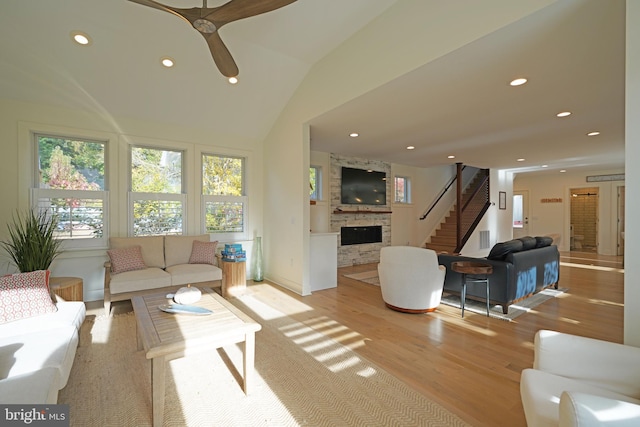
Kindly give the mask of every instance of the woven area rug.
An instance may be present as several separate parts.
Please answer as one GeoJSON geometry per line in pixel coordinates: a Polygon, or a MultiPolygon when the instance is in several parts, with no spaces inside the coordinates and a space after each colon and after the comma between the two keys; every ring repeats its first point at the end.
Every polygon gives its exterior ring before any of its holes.
{"type": "MultiPolygon", "coordinates": [[[[509,306],[508,313],[504,315],[501,305],[490,305],[489,316],[495,318],[508,321],[512,321],[519,316],[530,311],[537,306],[566,292],[569,288],[564,288],[554,289],[548,288],[534,295],[509,306]]],[[[362,272],[343,276],[378,286],[380,287],[378,273],[376,270],[362,272]]],[[[469,312],[486,315],[486,304],[482,302],[469,299],[465,301],[465,312],[469,312]]],[[[441,303],[447,305],[460,308],[460,297],[456,295],[451,295],[444,292],[441,303]]]]}
{"type": "MultiPolygon", "coordinates": [[[[263,324],[263,329],[256,334],[256,375],[248,397],[242,392],[240,375],[242,363],[241,350],[235,345],[214,352],[171,361],[166,380],[165,426],[391,426],[468,426],[461,419],[338,342],[264,304],[262,308],[270,316],[258,316],[236,299],[234,304],[263,324]]],[[[136,347],[136,327],[133,313],[109,317],[88,317],[82,330],[82,336],[68,384],[59,394],[59,403],[70,404],[71,426],[151,426],[151,406],[150,363],[136,347]]]]}
{"type": "MultiPolygon", "coordinates": [[[[539,305],[568,291],[568,288],[561,288],[557,289],[545,289],[540,292],[522,300],[510,305],[506,315],[503,313],[501,305],[490,305],[489,316],[495,318],[508,321],[512,321],[519,316],[530,311],[539,305]]],[[[487,316],[486,303],[474,300],[468,299],[465,302],[465,313],[470,312],[487,316]]],[[[461,309],[460,300],[460,296],[447,294],[445,293],[442,298],[441,303],[461,309]]]]}
{"type": "Polygon", "coordinates": [[[377,270],[372,270],[363,272],[351,274],[345,274],[344,277],[346,277],[367,283],[373,285],[380,286],[380,284],[377,270]]]}

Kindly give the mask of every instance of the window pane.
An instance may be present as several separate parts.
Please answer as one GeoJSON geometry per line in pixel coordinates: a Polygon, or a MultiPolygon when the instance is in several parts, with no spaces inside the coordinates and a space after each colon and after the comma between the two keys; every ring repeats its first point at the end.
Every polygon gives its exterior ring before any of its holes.
{"type": "Polygon", "coordinates": [[[395,197],[395,202],[402,203],[409,203],[408,196],[408,178],[402,177],[394,177],[395,197]]]}
{"type": "Polygon", "coordinates": [[[513,197],[513,228],[524,228],[523,215],[523,196],[516,193],[513,197]]]}
{"type": "Polygon", "coordinates": [[[38,164],[39,168],[38,183],[38,188],[44,188],[74,190],[104,190],[104,180],[105,150],[104,143],[98,142],[92,142],[73,139],[38,135],[37,139],[38,147],[38,164]]]}
{"type": "Polygon", "coordinates": [[[318,169],[315,167],[310,167],[309,171],[310,175],[309,177],[310,181],[310,199],[313,200],[317,200],[318,198],[318,190],[317,186],[318,180],[318,169]]]}
{"type": "Polygon", "coordinates": [[[135,236],[161,235],[168,234],[182,234],[182,215],[183,210],[181,201],[136,200],[133,204],[134,208],[133,231],[135,236]]]}
{"type": "Polygon", "coordinates": [[[203,173],[202,177],[203,183],[203,195],[238,196],[244,196],[243,179],[243,174],[244,162],[242,158],[214,156],[215,155],[203,155],[203,173]]]}
{"type": "Polygon", "coordinates": [[[131,191],[136,192],[159,193],[165,193],[178,194],[182,192],[182,152],[176,151],[170,151],[150,148],[132,147],[131,152],[131,191]]]}
{"type": "Polygon", "coordinates": [[[244,230],[243,223],[244,219],[243,212],[243,202],[232,202],[226,201],[224,202],[206,202],[206,231],[209,233],[222,233],[241,232],[244,230]]]}
{"type": "Polygon", "coordinates": [[[60,239],[84,239],[99,238],[103,237],[104,219],[104,207],[102,199],[52,198],[42,198],[38,200],[38,208],[45,209],[58,216],[58,227],[54,237],[60,239]]]}

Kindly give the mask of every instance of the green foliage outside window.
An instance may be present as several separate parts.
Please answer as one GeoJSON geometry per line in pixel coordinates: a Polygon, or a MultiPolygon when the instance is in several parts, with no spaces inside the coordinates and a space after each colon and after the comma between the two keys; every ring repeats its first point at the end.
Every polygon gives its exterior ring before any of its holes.
{"type": "Polygon", "coordinates": [[[311,200],[316,200],[317,198],[317,168],[313,167],[310,167],[309,172],[310,192],[310,196],[311,200]]]}
{"type": "MultiPolygon", "coordinates": [[[[39,171],[38,180],[38,187],[42,189],[65,190],[96,191],[104,190],[105,174],[105,143],[65,138],[37,135],[37,142],[39,171]]],[[[104,216],[101,198],[57,197],[49,197],[37,201],[40,208],[48,210],[59,218],[55,233],[57,238],[64,239],[101,237],[103,232],[104,216]]]]}
{"type": "Polygon", "coordinates": [[[205,204],[205,223],[206,231],[210,233],[240,233],[244,231],[245,213],[244,209],[245,203],[243,199],[244,193],[244,158],[209,155],[203,155],[202,160],[203,169],[202,174],[202,187],[203,195],[208,198],[205,204]]]}
{"type": "Polygon", "coordinates": [[[216,156],[212,155],[203,155],[203,185],[202,187],[204,195],[232,196],[244,196],[243,185],[243,159],[241,158],[216,156]]]}
{"type": "MultiPolygon", "coordinates": [[[[142,147],[131,147],[131,192],[138,193],[182,194],[182,152],[142,147]]],[[[145,194],[133,202],[133,232],[135,236],[174,234],[181,234],[183,223],[183,207],[180,201],[147,199],[145,194]]]]}
{"type": "Polygon", "coordinates": [[[135,192],[158,193],[165,193],[178,194],[182,192],[182,153],[175,151],[169,151],[150,148],[137,147],[133,147],[131,151],[131,191],[135,192]]]}

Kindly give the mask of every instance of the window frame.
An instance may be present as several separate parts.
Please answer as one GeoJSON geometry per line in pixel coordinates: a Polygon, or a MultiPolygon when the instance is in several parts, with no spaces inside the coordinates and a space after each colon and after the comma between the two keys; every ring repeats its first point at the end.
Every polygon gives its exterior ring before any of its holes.
{"type": "Polygon", "coordinates": [[[186,230],[188,230],[188,207],[186,190],[187,157],[187,153],[185,149],[146,144],[128,144],[128,160],[127,175],[128,179],[127,190],[127,230],[128,236],[135,236],[135,228],[134,207],[136,202],[141,201],[170,201],[179,202],[182,207],[182,219],[180,232],[166,232],[162,234],[143,234],[139,236],[145,236],[164,235],[168,234],[175,235],[184,235],[186,230]],[[153,150],[175,152],[181,154],[181,172],[180,193],[166,193],[142,192],[132,191],[133,185],[133,179],[132,175],[133,169],[133,158],[132,153],[135,148],[139,148],[153,150]]]}
{"type": "Polygon", "coordinates": [[[31,157],[31,173],[28,205],[30,209],[44,210],[49,208],[41,205],[43,199],[89,199],[102,201],[102,236],[94,238],[62,238],[61,249],[65,251],[107,248],[110,229],[109,190],[110,173],[109,168],[109,138],[102,138],[91,135],[84,135],[80,132],[72,131],[53,131],[42,129],[35,130],[29,129],[31,153],[27,154],[31,157]],[[74,140],[90,143],[98,143],[103,145],[104,185],[103,190],[76,190],[41,188],[40,171],[40,153],[39,140],[42,136],[59,139],[74,140]]]}
{"type": "Polygon", "coordinates": [[[319,201],[323,200],[322,194],[323,194],[322,190],[323,190],[322,182],[323,176],[323,171],[321,166],[311,165],[310,168],[315,170],[316,183],[316,187],[314,188],[312,193],[310,193],[309,198],[314,201],[319,201]]]}
{"type": "Polygon", "coordinates": [[[201,228],[203,232],[209,234],[211,241],[230,242],[249,240],[249,199],[247,195],[248,187],[247,174],[249,158],[245,155],[218,153],[220,152],[201,151],[199,158],[199,175],[201,203],[201,228]],[[242,186],[242,196],[224,195],[214,195],[204,194],[204,157],[214,157],[240,159],[242,162],[242,170],[241,174],[242,186]],[[207,216],[207,203],[211,202],[238,202],[242,203],[243,220],[243,231],[231,232],[218,233],[207,230],[206,222],[207,216]]]}
{"type": "Polygon", "coordinates": [[[411,181],[410,177],[399,175],[394,175],[393,188],[393,199],[395,204],[403,204],[407,205],[412,203],[411,198],[411,181]],[[404,197],[404,201],[397,200],[398,191],[397,190],[397,180],[401,178],[404,182],[404,189],[403,193],[404,197]]]}

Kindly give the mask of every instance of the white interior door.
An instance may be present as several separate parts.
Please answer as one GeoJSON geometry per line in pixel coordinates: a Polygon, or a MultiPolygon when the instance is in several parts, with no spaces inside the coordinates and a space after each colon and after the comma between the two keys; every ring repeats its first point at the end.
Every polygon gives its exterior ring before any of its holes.
{"type": "Polygon", "coordinates": [[[529,235],[529,203],[528,201],[529,195],[527,190],[522,190],[520,191],[514,191],[513,200],[513,237],[515,238],[527,236],[529,235]]]}

